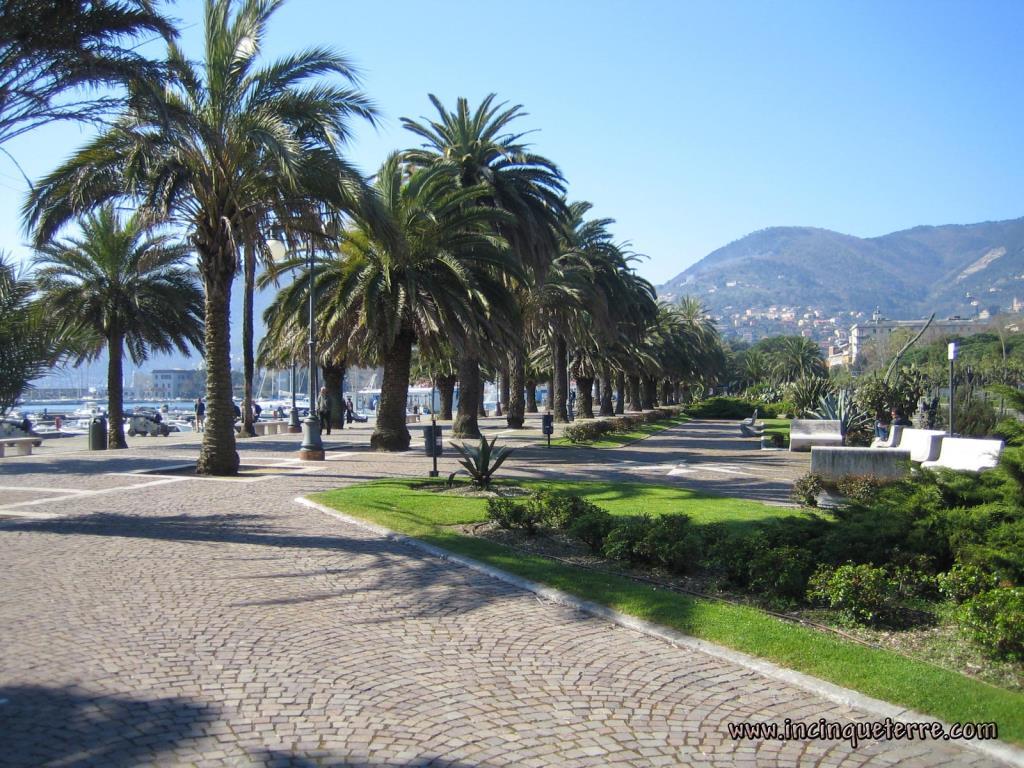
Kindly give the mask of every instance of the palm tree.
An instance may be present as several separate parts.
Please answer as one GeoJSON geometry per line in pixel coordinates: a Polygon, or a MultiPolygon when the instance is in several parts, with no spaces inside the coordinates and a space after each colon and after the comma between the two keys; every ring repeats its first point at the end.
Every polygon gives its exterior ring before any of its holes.
{"type": "Polygon", "coordinates": [[[95,358],[106,348],[108,355],[107,385],[109,401],[108,448],[126,448],[123,425],[123,359],[125,346],[134,364],[139,365],[153,352],[171,352],[175,349],[188,356],[190,347],[202,348],[202,294],[188,265],[188,250],[165,234],[157,234],[141,214],[135,213],[122,222],[110,204],[81,221],[81,236],[48,243],[39,248],[35,261],[42,298],[53,317],[90,335],[94,342],[79,353],[79,359],[95,358]]]}
{"type": "Polygon", "coordinates": [[[817,344],[810,339],[798,336],[788,336],[780,339],[778,347],[770,353],[774,373],[782,382],[790,382],[809,377],[823,377],[827,375],[827,367],[822,353],[817,344]]]}
{"type": "Polygon", "coordinates": [[[73,330],[57,322],[47,306],[35,299],[36,283],[16,270],[6,254],[0,252],[0,416],[5,415],[31,386],[32,380],[44,375],[48,369],[78,349],[83,342],[73,330]]]}
{"type": "MultiPolygon", "coordinates": [[[[466,99],[458,98],[455,111],[448,111],[434,94],[429,97],[439,116],[438,120],[419,122],[403,117],[404,126],[425,141],[423,147],[406,151],[406,158],[414,165],[442,169],[451,176],[452,183],[464,189],[481,185],[488,191],[483,203],[503,209],[511,215],[497,229],[508,243],[514,260],[529,269],[542,273],[555,253],[557,243],[555,229],[558,212],[562,209],[563,179],[558,169],[550,160],[531,152],[522,141],[524,134],[510,132],[510,124],[525,114],[521,105],[495,104],[496,94],[489,94],[473,112],[466,99]]],[[[469,336],[459,355],[458,368],[460,387],[458,414],[453,426],[453,434],[465,437],[478,437],[477,406],[481,396],[480,361],[486,356],[499,357],[489,339],[469,336]]],[[[508,421],[511,426],[522,426],[525,407],[523,395],[525,359],[521,328],[505,325],[519,339],[511,345],[511,361],[497,361],[510,367],[510,396],[508,421]]]]}
{"type": "Polygon", "coordinates": [[[74,215],[125,195],[136,197],[143,209],[164,215],[187,230],[204,287],[207,419],[196,471],[202,474],[234,475],[238,469],[231,384],[229,318],[231,285],[240,261],[239,244],[253,241],[255,226],[270,219],[291,222],[296,207],[325,197],[339,206],[351,201],[361,186],[337,152],[349,137],[348,119],[355,116],[373,120],[374,108],[357,90],[318,79],[332,75],[352,83],[355,76],[347,60],[325,49],[312,48],[258,68],[257,61],[270,17],[282,3],[278,0],[205,0],[205,57],[195,65],[173,44],[168,47],[167,65],[174,78],[173,87],[137,87],[122,117],[36,186],[24,214],[37,242],[44,242],[74,215]]]}
{"type": "Polygon", "coordinates": [[[136,52],[134,44],[147,35],[158,35],[170,40],[178,35],[171,22],[157,12],[148,0],[5,0],[0,5],[0,145],[37,126],[57,120],[90,120],[105,116],[120,102],[107,87],[121,85],[137,80],[159,78],[160,68],[136,52]]]}
{"type": "MultiPolygon", "coordinates": [[[[506,317],[511,298],[494,275],[508,268],[505,240],[494,234],[495,226],[508,214],[480,202],[485,192],[480,187],[454,188],[445,173],[435,168],[409,169],[396,152],[387,159],[376,176],[375,187],[401,238],[396,244],[380,237],[374,226],[357,216],[354,225],[341,234],[339,256],[317,264],[317,292],[324,315],[331,317],[321,329],[327,342],[359,350],[363,359],[383,365],[381,395],[371,445],[378,450],[399,451],[409,448],[410,437],[406,424],[406,406],[414,343],[423,355],[442,355],[449,344],[464,345],[466,329],[478,329],[501,337],[493,316],[506,317]]],[[[275,300],[285,313],[310,291],[307,270],[275,300]]],[[[280,270],[299,265],[281,264],[280,270]]]]}

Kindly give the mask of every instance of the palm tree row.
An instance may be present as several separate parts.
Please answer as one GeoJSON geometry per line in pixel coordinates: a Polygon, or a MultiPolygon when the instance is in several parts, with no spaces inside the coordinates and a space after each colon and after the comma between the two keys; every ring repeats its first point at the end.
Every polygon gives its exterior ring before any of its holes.
{"type": "MultiPolygon", "coordinates": [[[[302,308],[316,279],[317,358],[337,390],[347,363],[381,364],[385,372],[373,446],[398,451],[410,445],[404,410],[414,355],[450,394],[456,378],[460,393],[453,434],[477,436],[483,375],[501,380],[509,426],[519,428],[536,404],[536,382],[551,380],[555,419],[566,421],[569,373],[578,381],[584,415],[593,414],[590,392],[598,380],[602,415],[612,411],[612,390],[617,390],[618,409],[647,407],[679,397],[680,384],[714,377],[722,357],[717,335],[699,305],[658,306],[653,289],[632,268],[638,257],[610,236],[611,219],[588,219],[590,204],[567,202],[565,180],[555,163],[531,151],[516,126],[526,113],[487,96],[475,110],[462,98],[451,111],[432,95],[436,118],[402,121],[422,145],[388,157],[370,184],[343,157],[353,119],[376,122],[376,109],[362,92],[350,62],[328,49],[312,48],[260,66],[259,56],[267,25],[282,0],[206,0],[204,50],[198,63],[189,60],[166,28],[167,56],[154,67],[140,67],[128,81],[123,110],[98,135],[35,186],[23,212],[37,247],[46,294],[68,307],[75,292],[90,299],[81,321],[97,339],[84,355],[109,347],[112,401],[119,386],[122,344],[137,362],[151,350],[194,345],[206,354],[207,419],[197,472],[228,475],[238,471],[229,353],[230,291],[237,273],[244,279],[243,350],[246,383],[242,435],[250,425],[254,352],[252,298],[261,266],[265,285],[293,276],[267,312],[268,335],[259,349],[263,361],[285,363],[300,356],[307,318],[302,308]],[[162,291],[181,292],[180,315],[155,319],[141,310],[157,303],[162,291]],[[59,240],[57,234],[71,221],[83,222],[83,238],[59,240]],[[269,241],[285,240],[292,256],[274,264],[269,241]],[[180,231],[184,247],[152,232],[180,231]],[[185,272],[188,265],[198,273],[202,297],[185,272]],[[136,211],[125,222],[117,217],[115,205],[136,211]]],[[[112,418],[110,445],[123,445],[119,418],[112,418]]]]}

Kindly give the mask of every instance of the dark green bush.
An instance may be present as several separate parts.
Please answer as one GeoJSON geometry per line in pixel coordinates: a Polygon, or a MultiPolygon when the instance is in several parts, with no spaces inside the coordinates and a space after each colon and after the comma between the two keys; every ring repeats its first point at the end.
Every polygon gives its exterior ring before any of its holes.
{"type": "Polygon", "coordinates": [[[605,537],[602,552],[605,557],[637,563],[650,561],[653,556],[649,548],[650,538],[653,527],[653,520],[649,515],[618,518],[614,525],[605,537]]]}
{"type": "Polygon", "coordinates": [[[591,442],[603,435],[613,431],[614,427],[611,421],[592,420],[594,421],[578,421],[565,428],[563,435],[572,443],[591,442]]]}
{"type": "Polygon", "coordinates": [[[818,474],[808,473],[798,478],[793,487],[791,494],[793,499],[802,505],[808,507],[817,507],[817,495],[823,490],[824,486],[823,479],[818,474]]]}
{"type": "Polygon", "coordinates": [[[946,597],[958,603],[963,603],[986,591],[996,588],[997,584],[997,579],[977,566],[970,564],[957,564],[946,573],[942,573],[937,576],[938,589],[946,597]]]}
{"type": "Polygon", "coordinates": [[[512,530],[519,529],[523,530],[529,535],[534,535],[539,527],[544,523],[545,517],[542,510],[538,510],[535,505],[514,502],[510,498],[489,498],[487,502],[487,512],[488,518],[495,522],[502,528],[512,530]]]}
{"type": "Polygon", "coordinates": [[[748,581],[752,591],[770,596],[794,600],[802,598],[806,592],[808,581],[814,569],[814,559],[810,552],[802,548],[790,545],[755,547],[748,565],[748,581]]]}
{"type": "Polygon", "coordinates": [[[607,536],[615,524],[615,518],[607,512],[597,507],[583,514],[570,522],[566,531],[572,536],[579,539],[588,545],[592,551],[597,552],[601,551],[607,536]]]}
{"type": "Polygon", "coordinates": [[[568,529],[574,521],[587,514],[601,511],[598,506],[577,495],[569,495],[557,494],[542,490],[526,503],[534,505],[538,508],[538,512],[549,526],[561,529],[568,529]]]}
{"type": "Polygon", "coordinates": [[[976,596],[963,605],[960,615],[960,626],[967,635],[992,655],[1012,660],[1024,660],[1024,588],[1016,587],[989,590],[976,596]]]}
{"type": "Polygon", "coordinates": [[[857,565],[850,563],[838,567],[822,566],[810,577],[807,596],[812,601],[824,604],[838,612],[840,618],[850,623],[876,625],[891,617],[899,601],[898,586],[885,569],[866,564],[857,565]]]}
{"type": "Polygon", "coordinates": [[[841,496],[854,501],[864,503],[869,502],[875,498],[882,487],[887,484],[886,480],[874,476],[862,475],[850,475],[841,478],[835,482],[835,489],[841,496]]]}
{"type": "Polygon", "coordinates": [[[760,415],[768,416],[765,412],[765,404],[741,398],[717,396],[701,401],[687,408],[687,413],[696,418],[715,419],[742,419],[749,418],[755,409],[760,409],[760,415]]]}
{"type": "Polygon", "coordinates": [[[645,549],[653,560],[663,566],[677,573],[685,573],[691,571],[699,561],[701,550],[701,540],[688,515],[677,513],[663,515],[655,519],[650,525],[645,549]]]}

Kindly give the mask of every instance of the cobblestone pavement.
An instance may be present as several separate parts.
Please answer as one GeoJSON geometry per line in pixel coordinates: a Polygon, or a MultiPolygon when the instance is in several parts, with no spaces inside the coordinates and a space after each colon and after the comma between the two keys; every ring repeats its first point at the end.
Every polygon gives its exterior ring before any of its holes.
{"type": "MultiPolygon", "coordinates": [[[[367,451],[357,431],[331,437],[329,461],[309,466],[293,461],[295,438],[259,438],[239,445],[248,474],[239,480],[202,479],[174,473],[172,467],[195,460],[195,444],[172,443],[124,452],[17,458],[0,463],[0,540],[0,766],[170,765],[535,766],[990,765],[990,759],[951,743],[866,743],[853,750],[844,742],[737,742],[730,738],[725,724],[746,720],[868,720],[872,717],[702,653],[685,650],[551,603],[459,566],[433,558],[292,502],[295,496],[385,474],[425,474],[427,460],[417,452],[387,457],[367,451]]],[[[606,454],[618,472],[683,484],[722,483],[713,469],[671,475],[628,467],[699,462],[694,451],[707,447],[704,463],[741,464],[743,448],[724,446],[713,426],[693,424],[648,441],[647,447],[606,454]]],[[[599,460],[589,452],[564,450],[554,462],[559,473],[588,475],[599,460]]],[[[556,450],[524,449],[512,468],[524,472],[556,450]]],[[[798,473],[798,461],[787,459],[769,473],[798,473]]],[[[759,494],[757,477],[743,481],[759,494]]]]}

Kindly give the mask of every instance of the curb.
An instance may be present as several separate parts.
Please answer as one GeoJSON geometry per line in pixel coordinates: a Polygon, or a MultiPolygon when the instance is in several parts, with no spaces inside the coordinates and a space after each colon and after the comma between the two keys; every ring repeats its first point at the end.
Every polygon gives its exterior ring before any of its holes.
{"type": "MultiPolygon", "coordinates": [[[[895,721],[908,722],[941,723],[948,732],[949,724],[935,718],[775,664],[617,611],[601,604],[583,600],[565,592],[515,575],[470,558],[456,554],[406,535],[343,513],[303,497],[297,497],[296,503],[334,517],[387,539],[413,548],[447,561],[455,563],[541,597],[549,601],[611,622],[666,642],[674,647],[698,651],[817,695],[829,701],[864,711],[879,718],[890,718],[895,721]]],[[[957,744],[1018,768],[1024,768],[1024,750],[1002,742],[957,740],[957,744]]]]}

